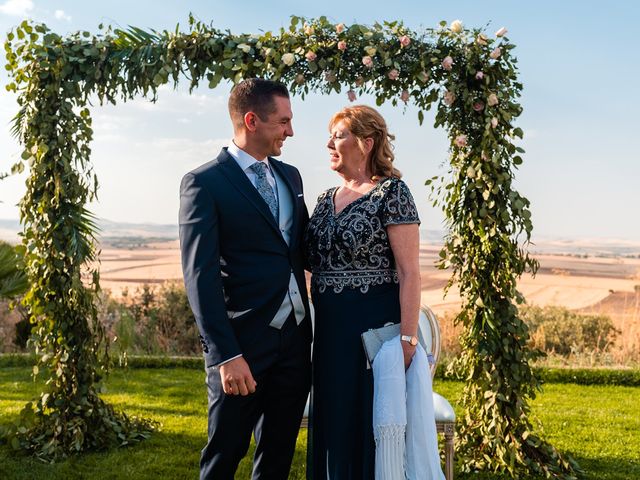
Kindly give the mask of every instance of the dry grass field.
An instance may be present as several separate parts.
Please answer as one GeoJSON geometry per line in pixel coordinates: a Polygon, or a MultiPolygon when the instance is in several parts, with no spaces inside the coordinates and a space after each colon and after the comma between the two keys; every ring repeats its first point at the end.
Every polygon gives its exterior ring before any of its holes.
{"type": "MultiPolygon", "coordinates": [[[[525,296],[528,303],[541,306],[557,305],[581,312],[605,314],[611,317],[616,327],[624,333],[618,337],[616,348],[625,353],[640,351],[640,258],[600,257],[583,257],[564,255],[542,254],[536,256],[540,263],[540,268],[535,278],[527,274],[519,283],[519,289],[525,296]]],[[[101,285],[115,296],[119,296],[125,288],[131,292],[145,283],[156,284],[169,280],[181,280],[181,268],[177,241],[151,243],[135,248],[104,246],[101,253],[101,285]]],[[[432,245],[422,245],[420,258],[422,273],[422,301],[443,318],[447,312],[455,312],[459,307],[460,298],[454,288],[443,299],[443,289],[449,277],[449,272],[437,269],[434,264],[438,256],[439,247],[432,245]]],[[[445,344],[456,336],[456,331],[448,320],[441,320],[441,326],[445,344]]]]}

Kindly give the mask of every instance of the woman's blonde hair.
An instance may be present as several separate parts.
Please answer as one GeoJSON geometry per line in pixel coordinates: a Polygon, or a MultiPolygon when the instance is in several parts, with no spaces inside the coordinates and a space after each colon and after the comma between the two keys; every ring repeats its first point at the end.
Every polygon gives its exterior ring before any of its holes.
{"type": "Polygon", "coordinates": [[[365,105],[356,105],[347,107],[334,114],[329,123],[329,131],[341,120],[355,137],[362,151],[364,152],[364,139],[372,138],[374,142],[368,161],[368,166],[374,178],[385,177],[401,178],[401,172],[393,166],[394,155],[392,141],[396,137],[388,132],[385,120],[375,109],[365,105]]]}

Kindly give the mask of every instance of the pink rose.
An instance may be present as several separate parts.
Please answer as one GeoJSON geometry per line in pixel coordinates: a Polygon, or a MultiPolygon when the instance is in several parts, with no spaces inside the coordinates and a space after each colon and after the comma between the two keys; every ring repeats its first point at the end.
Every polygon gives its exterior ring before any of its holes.
{"type": "Polygon", "coordinates": [[[475,75],[476,80],[482,80],[484,77],[484,73],[481,71],[477,71],[475,75]]]}
{"type": "Polygon", "coordinates": [[[466,146],[468,140],[466,135],[462,134],[456,137],[454,141],[455,145],[461,148],[466,146]]]}
{"type": "Polygon", "coordinates": [[[392,69],[392,70],[388,72],[388,78],[392,80],[397,80],[399,76],[399,71],[396,69],[392,69]]]}
{"type": "Polygon", "coordinates": [[[456,94],[451,91],[446,91],[444,95],[444,103],[449,106],[453,104],[456,98],[456,94]]]}
{"type": "Polygon", "coordinates": [[[312,51],[308,51],[305,55],[305,58],[310,62],[316,61],[317,57],[316,53],[312,51]]]}
{"type": "Polygon", "coordinates": [[[485,107],[484,102],[480,101],[476,101],[473,105],[473,110],[477,112],[481,112],[484,108],[485,107]]]}
{"type": "Polygon", "coordinates": [[[400,96],[400,99],[405,103],[407,103],[410,97],[408,90],[403,90],[400,96]]]}
{"type": "Polygon", "coordinates": [[[350,102],[352,102],[356,100],[356,95],[355,91],[351,90],[350,89],[347,93],[348,98],[350,102]]]}
{"type": "Polygon", "coordinates": [[[491,120],[491,127],[495,129],[498,125],[498,119],[497,117],[493,117],[491,120]]]}
{"type": "Polygon", "coordinates": [[[337,48],[342,51],[344,51],[347,49],[347,45],[346,41],[339,41],[337,45],[337,48]]]}
{"type": "Polygon", "coordinates": [[[488,44],[487,39],[488,41],[487,37],[483,34],[479,34],[477,38],[476,37],[476,42],[480,45],[486,45],[488,44]]]}
{"type": "Polygon", "coordinates": [[[337,24],[335,28],[336,28],[336,32],[339,34],[343,32],[345,28],[345,25],[342,23],[338,24],[337,24]]]}
{"type": "Polygon", "coordinates": [[[410,37],[409,37],[405,35],[401,36],[399,40],[402,47],[407,47],[411,42],[411,41],[410,37]]]}
{"type": "Polygon", "coordinates": [[[487,99],[487,102],[489,106],[494,106],[498,104],[499,103],[497,95],[495,93],[491,93],[487,99]]]}
{"type": "Polygon", "coordinates": [[[370,55],[369,57],[368,55],[362,58],[362,63],[368,68],[372,68],[373,66],[373,60],[370,55]]]}
{"type": "Polygon", "coordinates": [[[452,70],[452,66],[454,62],[452,57],[450,56],[448,56],[444,58],[442,62],[442,67],[447,71],[448,71],[452,70]]]}
{"type": "Polygon", "coordinates": [[[504,27],[502,27],[495,33],[496,37],[503,37],[509,31],[504,27]]]}
{"type": "Polygon", "coordinates": [[[496,47],[490,54],[490,58],[495,60],[495,59],[499,58],[502,52],[500,47],[496,47]]]}

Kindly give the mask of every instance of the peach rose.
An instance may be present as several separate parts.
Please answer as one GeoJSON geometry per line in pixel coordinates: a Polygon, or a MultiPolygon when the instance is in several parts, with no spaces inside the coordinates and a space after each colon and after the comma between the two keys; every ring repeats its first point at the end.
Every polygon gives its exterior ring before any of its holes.
{"type": "Polygon", "coordinates": [[[479,34],[477,38],[476,37],[476,42],[480,45],[486,45],[488,44],[487,39],[488,41],[487,37],[483,34],[479,34]]]}
{"type": "Polygon", "coordinates": [[[461,148],[466,146],[467,144],[468,139],[466,135],[462,134],[461,134],[457,136],[454,141],[455,145],[461,148]]]}
{"type": "Polygon", "coordinates": [[[305,55],[305,58],[310,62],[316,61],[317,57],[316,53],[312,51],[308,51],[305,55]]]}
{"type": "Polygon", "coordinates": [[[496,47],[490,54],[490,58],[495,59],[499,58],[502,52],[500,47],[496,47]]]}
{"type": "Polygon", "coordinates": [[[449,106],[453,104],[456,98],[455,92],[454,94],[453,92],[447,90],[444,95],[444,103],[449,106]]]}
{"type": "Polygon", "coordinates": [[[444,58],[442,62],[442,67],[447,71],[448,71],[452,70],[452,66],[454,62],[452,57],[450,56],[448,56],[444,58]]]}
{"type": "Polygon", "coordinates": [[[299,85],[301,85],[305,83],[305,78],[303,74],[297,74],[295,78],[295,82],[299,85]]]}
{"type": "Polygon", "coordinates": [[[344,51],[347,49],[347,45],[346,41],[339,41],[337,44],[337,48],[342,51],[344,51]]]}
{"type": "Polygon", "coordinates": [[[304,33],[308,36],[310,36],[314,34],[315,32],[314,28],[310,25],[305,24],[304,29],[304,33]]]}
{"type": "Polygon", "coordinates": [[[491,127],[495,129],[498,125],[498,119],[497,117],[493,117],[490,122],[491,122],[491,127]]]}
{"type": "Polygon", "coordinates": [[[373,66],[373,60],[370,55],[369,57],[368,55],[362,58],[362,63],[368,68],[372,68],[373,66]]]}
{"type": "Polygon", "coordinates": [[[490,106],[494,106],[498,104],[499,102],[497,95],[494,93],[492,93],[488,96],[487,101],[488,105],[490,106]]]}
{"type": "Polygon", "coordinates": [[[342,23],[338,24],[337,24],[335,28],[336,28],[336,32],[339,34],[343,32],[345,28],[345,25],[342,23]]]}

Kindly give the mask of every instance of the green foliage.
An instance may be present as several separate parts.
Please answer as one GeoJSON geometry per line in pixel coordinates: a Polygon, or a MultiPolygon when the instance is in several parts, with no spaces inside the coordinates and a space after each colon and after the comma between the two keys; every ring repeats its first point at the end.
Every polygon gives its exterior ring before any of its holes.
{"type": "Polygon", "coordinates": [[[23,270],[23,256],[20,248],[12,246],[5,242],[0,241],[0,298],[14,298],[26,292],[28,285],[27,278],[23,270]]]}
{"type": "Polygon", "coordinates": [[[110,300],[110,312],[104,312],[113,317],[112,324],[108,329],[107,336],[111,338],[122,362],[132,354],[153,354],[186,355],[202,353],[198,337],[198,332],[183,284],[179,282],[167,282],[158,288],[146,285],[131,294],[127,291],[123,292],[123,299],[119,301],[110,300]]]}
{"type": "Polygon", "coordinates": [[[529,202],[511,186],[523,151],[515,142],[524,132],[513,124],[521,112],[514,46],[505,38],[490,39],[479,30],[435,29],[415,33],[399,22],[347,26],[330,24],[324,16],[313,20],[292,17],[290,28],[256,35],[226,33],[190,18],[190,32],[146,32],[137,28],[106,30],[98,36],[83,31],[63,38],[41,25],[24,22],[7,36],[5,47],[9,74],[13,80],[6,89],[19,93],[20,108],[12,129],[24,146],[22,160],[13,169],[19,172],[26,161],[31,169],[21,207],[27,272],[32,286],[25,299],[31,309],[40,366],[50,373],[47,388],[36,403],[28,405],[14,437],[20,445],[47,459],[104,445],[111,431],[143,432],[115,416],[98,398],[102,330],[97,321],[95,301],[100,284],[95,264],[95,224],[83,205],[94,199],[98,183],[90,168],[91,115],[86,105],[90,95],[111,104],[141,95],[155,100],[158,87],[186,75],[192,89],[205,79],[212,88],[222,81],[238,82],[243,78],[260,76],[284,81],[294,94],[350,90],[349,95],[375,93],[377,104],[412,101],[419,109],[418,121],[424,120],[423,111],[436,106],[435,127],[444,126],[449,132],[451,159],[448,175],[433,183],[437,205],[442,205],[450,229],[439,266],[453,270],[450,285],[457,282],[464,302],[459,321],[465,325],[460,364],[467,380],[462,400],[465,410],[460,422],[458,458],[464,459],[466,468],[508,473],[514,477],[532,473],[571,478],[574,466],[532,432],[528,403],[540,386],[529,364],[539,354],[527,348],[528,328],[518,316],[516,280],[525,270],[535,271],[537,265],[524,250],[532,230],[529,202]]]}
{"type": "Polygon", "coordinates": [[[600,354],[608,351],[616,337],[621,332],[615,328],[610,317],[603,315],[587,315],[573,312],[564,307],[550,306],[546,307],[530,306],[521,309],[521,315],[530,328],[534,346],[545,351],[568,357],[573,354],[590,353],[600,354]]]}

